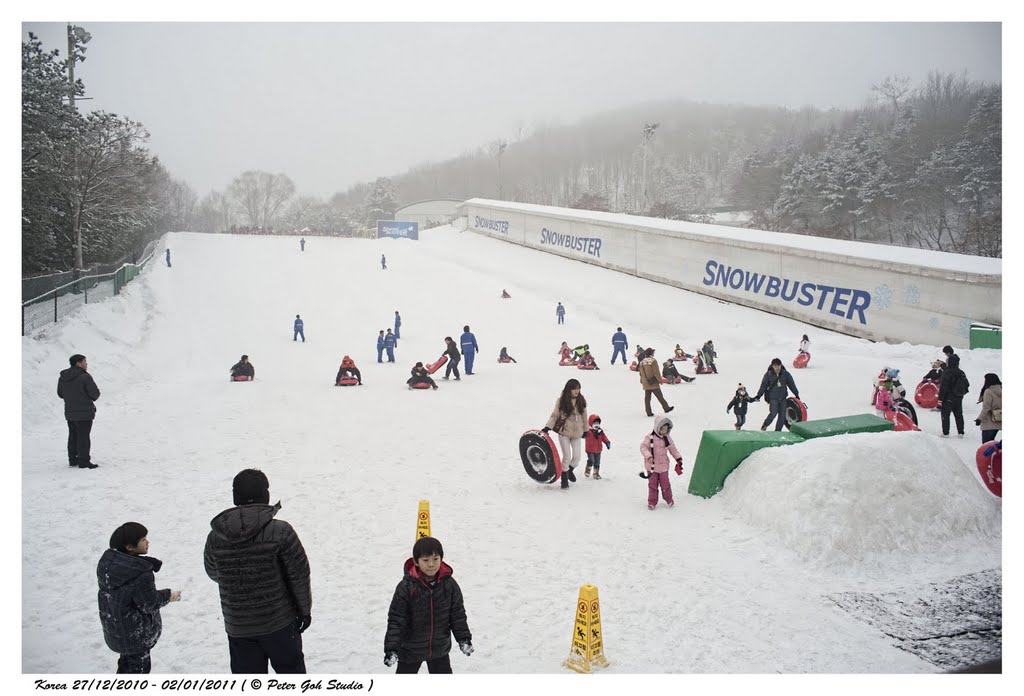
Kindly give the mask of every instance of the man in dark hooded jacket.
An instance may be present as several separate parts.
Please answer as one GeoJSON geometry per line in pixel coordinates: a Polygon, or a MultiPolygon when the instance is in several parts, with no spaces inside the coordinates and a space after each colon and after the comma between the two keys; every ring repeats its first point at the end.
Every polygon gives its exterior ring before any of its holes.
{"type": "Polygon", "coordinates": [[[218,584],[225,627],[228,637],[232,673],[268,673],[268,660],[276,673],[306,673],[301,634],[311,623],[311,591],[308,559],[297,535],[289,523],[274,519],[282,504],[269,505],[269,483],[265,474],[257,469],[246,469],[237,474],[233,482],[234,505],[213,518],[204,553],[204,563],[207,574],[218,584]]]}
{"type": "Polygon", "coordinates": [[[950,413],[954,416],[958,434],[961,439],[964,435],[965,427],[962,402],[969,389],[969,383],[964,372],[959,367],[960,360],[957,354],[950,352],[947,359],[947,368],[942,372],[938,397],[941,404],[941,410],[940,414],[943,437],[948,437],[950,429],[950,413]]]}
{"type": "Polygon", "coordinates": [[[775,431],[781,431],[784,424],[788,427],[786,420],[786,402],[788,398],[788,390],[792,390],[794,397],[799,398],[799,393],[791,375],[782,364],[781,359],[775,357],[763,377],[758,393],[753,398],[753,402],[764,396],[768,402],[770,410],[760,429],[764,432],[773,419],[777,419],[775,431]]]}
{"type": "Polygon", "coordinates": [[[94,403],[101,395],[92,377],[87,371],[88,365],[86,357],[76,353],[69,358],[70,367],[60,373],[57,389],[57,395],[64,400],[64,410],[69,432],[67,446],[70,467],[93,469],[99,466],[90,462],[91,441],[90,436],[96,410],[94,403]]]}

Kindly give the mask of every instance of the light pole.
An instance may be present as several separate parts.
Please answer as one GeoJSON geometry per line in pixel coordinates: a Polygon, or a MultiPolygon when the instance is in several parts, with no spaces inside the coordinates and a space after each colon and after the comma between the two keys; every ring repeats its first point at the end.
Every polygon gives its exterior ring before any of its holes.
{"type": "Polygon", "coordinates": [[[647,165],[649,142],[653,137],[655,130],[659,127],[660,123],[645,122],[643,129],[643,149],[642,172],[642,202],[645,215],[649,208],[648,192],[647,169],[647,165]]]}
{"type": "Polygon", "coordinates": [[[502,180],[501,163],[501,158],[504,152],[507,148],[507,142],[503,141],[498,141],[497,150],[498,187],[498,199],[503,200],[502,180]]]}
{"type": "Polygon", "coordinates": [[[86,49],[84,45],[88,43],[91,39],[91,34],[81,27],[69,24],[67,26],[68,50],[69,88],[69,104],[73,110],[75,107],[75,89],[74,66],[76,61],[84,62],[86,49]]]}

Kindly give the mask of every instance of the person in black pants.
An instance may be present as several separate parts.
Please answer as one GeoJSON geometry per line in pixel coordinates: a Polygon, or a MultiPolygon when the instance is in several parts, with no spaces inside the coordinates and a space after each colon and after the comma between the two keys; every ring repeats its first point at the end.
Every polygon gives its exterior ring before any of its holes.
{"type": "Polygon", "coordinates": [[[786,422],[786,402],[788,398],[788,390],[792,390],[794,396],[799,399],[799,393],[796,387],[791,374],[784,367],[780,359],[776,357],[771,362],[763,378],[758,392],[751,400],[756,401],[764,395],[769,404],[770,410],[760,429],[764,432],[773,419],[777,419],[774,431],[781,431],[784,425],[789,426],[786,422]]]}
{"type": "Polygon", "coordinates": [[[461,359],[461,355],[458,346],[450,336],[445,337],[446,347],[444,354],[448,355],[448,360],[446,366],[446,371],[443,379],[448,380],[450,375],[454,373],[456,382],[460,380],[460,374],[458,369],[458,365],[461,359]]]}
{"type": "Polygon", "coordinates": [[[268,660],[276,673],[306,673],[301,635],[311,623],[311,595],[309,563],[301,542],[291,524],[275,518],[282,504],[270,505],[269,484],[266,474],[256,469],[244,469],[233,480],[233,506],[214,516],[204,551],[204,566],[209,577],[218,584],[225,629],[228,636],[231,673],[264,674],[268,672],[268,660]]]}
{"type": "Polygon", "coordinates": [[[943,372],[940,384],[938,397],[941,404],[940,414],[943,437],[948,437],[950,429],[950,414],[954,415],[958,436],[963,438],[965,430],[962,401],[969,387],[966,376],[959,367],[959,357],[954,353],[948,353],[947,367],[943,372]]]}
{"type": "Polygon", "coordinates": [[[57,389],[58,396],[64,400],[64,409],[69,431],[67,443],[69,466],[88,469],[93,469],[99,467],[90,460],[91,440],[91,430],[96,412],[95,401],[100,397],[100,392],[88,370],[87,358],[79,353],[69,357],[70,367],[60,373],[57,389]]]}

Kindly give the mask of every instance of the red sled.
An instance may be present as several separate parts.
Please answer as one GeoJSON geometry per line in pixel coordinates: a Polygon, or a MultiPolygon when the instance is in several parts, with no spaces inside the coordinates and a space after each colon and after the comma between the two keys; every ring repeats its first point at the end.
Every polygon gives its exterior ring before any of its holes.
{"type": "Polygon", "coordinates": [[[252,377],[245,375],[236,375],[231,378],[231,381],[236,382],[243,382],[252,381],[252,377]]]}
{"type": "Polygon", "coordinates": [[[576,361],[572,359],[564,359],[564,358],[559,360],[559,366],[571,366],[576,365],[576,361]]]}
{"type": "Polygon", "coordinates": [[[924,380],[916,387],[914,399],[917,405],[928,409],[936,408],[938,404],[939,385],[935,382],[930,380],[924,380]]]}
{"type": "Polygon", "coordinates": [[[804,352],[799,353],[793,361],[793,367],[797,369],[805,368],[809,362],[811,357],[810,353],[804,352]]]}
{"type": "Polygon", "coordinates": [[[678,384],[683,381],[681,377],[677,378],[668,378],[662,377],[660,381],[664,384],[678,384]]]}
{"type": "Polygon", "coordinates": [[[409,385],[410,389],[430,389],[431,385],[426,382],[416,382],[409,385]]]}
{"type": "Polygon", "coordinates": [[[429,374],[432,374],[447,363],[448,359],[448,354],[443,354],[437,361],[427,366],[427,370],[429,374]]]}
{"type": "Polygon", "coordinates": [[[792,423],[802,422],[807,420],[807,409],[806,404],[796,397],[791,396],[787,398],[785,416],[787,428],[792,423]]]}
{"type": "Polygon", "coordinates": [[[920,428],[916,425],[911,417],[906,413],[900,410],[890,410],[885,412],[884,417],[886,420],[894,424],[894,430],[898,432],[911,431],[920,431],[920,428]]]}
{"type": "Polygon", "coordinates": [[[976,461],[979,473],[986,487],[996,496],[1001,498],[1001,460],[1002,440],[983,443],[978,449],[976,455],[976,461]]]}
{"type": "Polygon", "coordinates": [[[505,359],[499,357],[497,360],[497,362],[502,363],[509,363],[511,362],[511,358],[505,359]]]}
{"type": "Polygon", "coordinates": [[[718,374],[714,370],[710,365],[707,365],[702,368],[700,367],[695,368],[695,374],[718,374]]]}
{"type": "Polygon", "coordinates": [[[560,479],[562,472],[562,465],[558,449],[550,436],[541,430],[528,430],[521,437],[519,443],[519,449],[523,465],[526,472],[533,480],[549,484],[560,479]]]}
{"type": "Polygon", "coordinates": [[[336,386],[349,386],[358,385],[358,378],[345,376],[341,378],[337,381],[336,386]]]}
{"type": "Polygon", "coordinates": [[[595,364],[590,364],[586,365],[582,364],[577,365],[578,369],[585,370],[593,370],[598,369],[598,367],[595,362],[595,364]]]}
{"type": "Polygon", "coordinates": [[[629,366],[629,370],[634,371],[638,371],[638,365],[637,361],[633,361],[629,366]]]}

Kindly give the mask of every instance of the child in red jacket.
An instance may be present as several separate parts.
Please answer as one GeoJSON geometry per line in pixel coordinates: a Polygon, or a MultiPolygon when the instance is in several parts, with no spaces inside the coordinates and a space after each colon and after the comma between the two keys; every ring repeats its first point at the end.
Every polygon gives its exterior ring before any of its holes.
{"type": "Polygon", "coordinates": [[[589,430],[584,434],[585,451],[587,455],[587,465],[584,476],[590,477],[593,470],[593,478],[597,479],[601,478],[599,471],[602,452],[601,448],[602,442],[608,450],[612,444],[602,429],[600,415],[592,414],[588,420],[589,430]]]}

